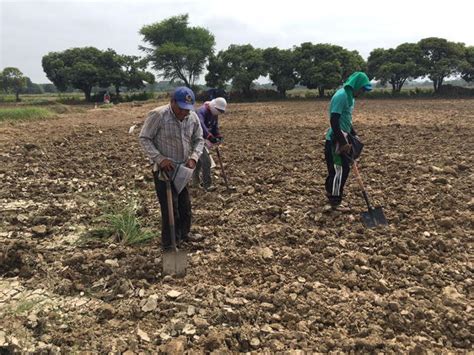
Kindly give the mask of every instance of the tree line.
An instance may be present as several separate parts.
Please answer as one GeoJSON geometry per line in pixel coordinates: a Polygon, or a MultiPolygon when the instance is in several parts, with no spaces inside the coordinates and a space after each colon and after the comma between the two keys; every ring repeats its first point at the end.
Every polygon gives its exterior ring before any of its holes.
{"type": "MultiPolygon", "coordinates": [[[[416,43],[404,43],[389,49],[377,48],[372,50],[366,62],[357,51],[330,44],[305,42],[290,49],[270,48],[254,48],[251,44],[233,45],[215,54],[215,36],[206,28],[189,26],[189,18],[186,14],[171,17],[159,22],[143,26],[140,30],[145,46],[138,46],[144,53],[144,57],[121,55],[110,49],[103,51],[93,47],[74,48],[59,52],[50,52],[42,58],[42,66],[49,80],[61,91],[71,87],[82,90],[89,102],[93,87],[114,87],[118,96],[121,88],[138,89],[154,82],[154,75],[146,69],[151,66],[164,80],[179,81],[188,87],[195,88],[197,80],[206,71],[205,80],[207,86],[222,89],[229,87],[245,96],[249,95],[256,79],[267,75],[282,97],[286,97],[286,92],[299,85],[318,90],[319,96],[324,96],[325,91],[338,88],[353,71],[366,71],[371,79],[378,81],[383,85],[391,85],[393,92],[400,92],[407,80],[428,77],[433,83],[434,92],[438,92],[446,78],[457,75],[467,82],[472,82],[474,73],[474,47],[436,37],[425,38],[416,43]]],[[[13,76],[11,72],[1,74],[0,78],[13,76]]]]}

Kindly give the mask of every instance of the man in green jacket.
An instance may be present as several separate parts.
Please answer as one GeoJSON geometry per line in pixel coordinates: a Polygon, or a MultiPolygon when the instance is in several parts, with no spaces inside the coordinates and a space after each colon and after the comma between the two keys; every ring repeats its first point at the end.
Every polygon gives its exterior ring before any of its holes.
{"type": "Polygon", "coordinates": [[[336,209],[341,205],[343,194],[343,189],[350,170],[350,159],[348,156],[352,151],[352,147],[347,137],[348,134],[355,136],[357,135],[352,125],[352,113],[354,108],[355,98],[363,93],[372,89],[368,76],[362,72],[354,72],[344,84],[343,87],[336,91],[331,100],[329,112],[331,126],[326,133],[325,152],[325,158],[327,163],[328,175],[325,182],[325,186],[329,202],[332,208],[336,209]]]}

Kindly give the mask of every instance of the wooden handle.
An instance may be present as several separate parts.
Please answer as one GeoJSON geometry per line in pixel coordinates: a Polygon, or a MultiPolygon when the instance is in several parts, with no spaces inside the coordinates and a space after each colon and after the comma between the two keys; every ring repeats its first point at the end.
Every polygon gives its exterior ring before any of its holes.
{"type": "Polygon", "coordinates": [[[176,247],[175,223],[174,216],[173,199],[170,179],[169,181],[169,177],[166,181],[166,191],[167,199],[168,215],[170,231],[171,243],[174,250],[176,247]]]}
{"type": "Polygon", "coordinates": [[[229,186],[226,174],[224,168],[220,153],[219,147],[217,146],[216,145],[216,150],[219,162],[222,172],[224,179],[224,180],[227,190],[229,190],[229,186]]]}

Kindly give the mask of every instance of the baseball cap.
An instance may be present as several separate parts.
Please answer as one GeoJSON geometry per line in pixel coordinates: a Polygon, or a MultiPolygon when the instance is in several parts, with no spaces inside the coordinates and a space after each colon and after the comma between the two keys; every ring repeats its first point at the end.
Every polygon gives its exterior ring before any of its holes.
{"type": "Polygon", "coordinates": [[[173,98],[181,109],[190,110],[194,110],[195,96],[192,90],[187,87],[182,86],[184,87],[179,87],[175,89],[172,96],[173,98]]]}

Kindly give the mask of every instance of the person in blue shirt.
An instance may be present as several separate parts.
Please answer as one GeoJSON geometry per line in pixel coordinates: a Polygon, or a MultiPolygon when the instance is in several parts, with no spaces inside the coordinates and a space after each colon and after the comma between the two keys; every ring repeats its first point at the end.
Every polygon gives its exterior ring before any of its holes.
{"type": "Polygon", "coordinates": [[[352,114],[355,102],[355,98],[372,89],[368,76],[362,72],[354,72],[347,80],[342,87],[332,97],[329,110],[330,122],[330,127],[326,133],[325,152],[325,157],[327,165],[328,173],[325,183],[325,187],[330,206],[334,209],[338,209],[341,205],[343,194],[343,189],[350,170],[350,160],[349,156],[353,150],[347,135],[357,136],[352,124],[352,114]]]}
{"type": "Polygon", "coordinates": [[[200,176],[202,172],[202,187],[207,191],[211,191],[215,190],[215,186],[212,186],[211,161],[209,150],[213,145],[222,143],[223,137],[220,132],[218,118],[219,114],[224,113],[228,104],[225,99],[221,97],[219,97],[204,103],[196,112],[200,120],[204,138],[206,142],[203,152],[196,166],[193,177],[194,185],[197,186],[200,182],[200,176]]]}

